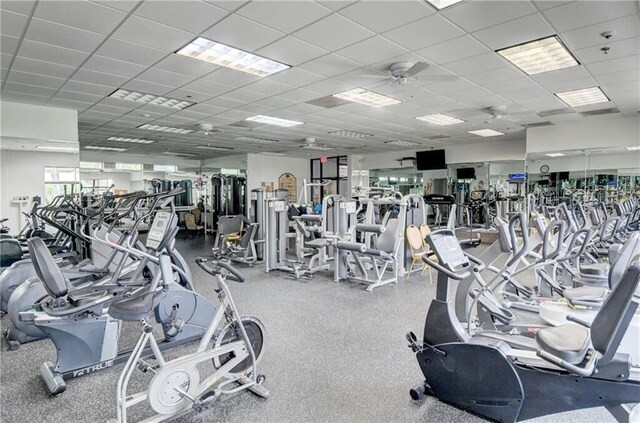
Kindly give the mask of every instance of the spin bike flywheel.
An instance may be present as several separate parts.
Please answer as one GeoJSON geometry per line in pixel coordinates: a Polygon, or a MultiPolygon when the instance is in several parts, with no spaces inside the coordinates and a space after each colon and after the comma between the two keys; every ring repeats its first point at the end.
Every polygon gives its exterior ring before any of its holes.
{"type": "MultiPolygon", "coordinates": [[[[264,348],[264,326],[257,318],[250,316],[243,316],[239,318],[243,325],[249,339],[255,355],[257,363],[264,348]]],[[[217,347],[228,343],[237,341],[243,339],[237,321],[231,323],[224,327],[217,338],[215,345],[217,347]]],[[[234,367],[230,372],[237,374],[243,373],[249,369],[252,364],[250,355],[234,367]]],[[[233,352],[215,357],[213,361],[215,368],[219,368],[233,358],[233,352]]]]}

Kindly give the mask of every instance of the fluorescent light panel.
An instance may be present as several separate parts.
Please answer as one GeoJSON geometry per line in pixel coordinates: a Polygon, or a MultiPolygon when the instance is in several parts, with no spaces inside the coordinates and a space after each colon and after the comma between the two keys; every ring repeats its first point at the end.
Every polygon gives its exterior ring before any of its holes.
{"type": "Polygon", "coordinates": [[[142,139],[135,138],[119,137],[110,137],[106,139],[108,140],[106,141],[112,141],[129,143],[140,144],[151,144],[155,142],[154,140],[142,139]]]}
{"type": "Polygon", "coordinates": [[[365,105],[376,108],[383,107],[400,103],[402,101],[392,98],[361,88],[357,88],[336,94],[333,94],[333,96],[341,99],[365,105]]]}
{"type": "Polygon", "coordinates": [[[311,150],[326,151],[330,150],[334,150],[334,148],[332,147],[319,145],[311,144],[307,144],[309,145],[302,146],[302,148],[311,150]]]}
{"type": "Polygon", "coordinates": [[[594,104],[604,102],[608,102],[609,100],[599,87],[592,87],[583,89],[582,89],[558,93],[554,94],[571,107],[576,107],[594,104]]]}
{"type": "Polygon", "coordinates": [[[396,146],[407,147],[419,145],[418,143],[402,140],[393,140],[385,142],[385,144],[395,145],[396,146]]]}
{"type": "Polygon", "coordinates": [[[290,127],[300,125],[304,123],[304,122],[295,121],[261,115],[252,116],[244,120],[249,121],[262,123],[285,127],[290,127]]]}
{"type": "Polygon", "coordinates": [[[242,136],[244,137],[239,137],[234,140],[239,141],[244,141],[256,143],[261,144],[271,144],[278,143],[278,141],[277,140],[261,138],[253,137],[246,137],[242,136]]]}
{"type": "Polygon", "coordinates": [[[496,136],[505,135],[504,133],[490,129],[481,129],[479,130],[467,131],[472,134],[477,135],[484,137],[489,137],[496,136]]]}
{"type": "Polygon", "coordinates": [[[418,117],[416,119],[424,121],[430,123],[443,126],[455,124],[460,123],[464,123],[465,121],[454,117],[443,114],[434,114],[418,117]]]}
{"type": "Polygon", "coordinates": [[[556,36],[552,36],[542,39],[533,41],[499,50],[496,52],[529,75],[575,66],[580,64],[556,36]]]}
{"type": "Polygon", "coordinates": [[[355,131],[345,130],[336,130],[338,131],[334,131],[328,132],[328,134],[338,136],[350,138],[363,138],[373,136],[370,134],[368,134],[355,131]]]}
{"type": "Polygon", "coordinates": [[[545,155],[549,157],[558,157],[565,156],[565,154],[563,153],[546,153],[545,155]]]}
{"type": "Polygon", "coordinates": [[[262,152],[258,154],[272,156],[285,156],[289,155],[287,153],[279,152],[262,152]]]}
{"type": "Polygon", "coordinates": [[[633,146],[631,147],[627,147],[625,148],[629,151],[636,151],[640,150],[640,146],[633,146]]]}
{"type": "Polygon", "coordinates": [[[77,151],[78,149],[74,147],[51,146],[36,146],[36,149],[46,150],[59,151],[77,151]]]}
{"type": "Polygon", "coordinates": [[[213,146],[202,145],[198,145],[192,148],[204,150],[221,151],[225,151],[232,150],[234,149],[229,147],[213,146]]]}
{"type": "Polygon", "coordinates": [[[138,129],[143,129],[153,131],[167,132],[172,133],[181,134],[185,135],[194,132],[194,130],[181,128],[170,127],[158,125],[148,124],[144,124],[139,126],[138,125],[138,129]]]}
{"type": "Polygon", "coordinates": [[[437,9],[440,10],[462,1],[464,0],[427,0],[427,2],[437,9]]]}
{"type": "Polygon", "coordinates": [[[176,99],[128,90],[120,88],[109,95],[109,97],[122,100],[138,102],[139,103],[173,108],[181,110],[194,105],[195,103],[183,100],[176,99]]]}
{"type": "Polygon", "coordinates": [[[98,146],[90,146],[92,145],[84,147],[84,149],[94,150],[109,151],[123,152],[128,150],[125,148],[112,147],[98,146]]]}
{"type": "Polygon", "coordinates": [[[179,156],[190,157],[197,156],[197,154],[183,153],[166,151],[161,154],[165,155],[174,156],[179,156]]]}
{"type": "Polygon", "coordinates": [[[250,53],[201,37],[199,37],[178,51],[177,54],[193,58],[207,62],[247,73],[261,77],[265,77],[289,68],[290,66],[250,53]]]}

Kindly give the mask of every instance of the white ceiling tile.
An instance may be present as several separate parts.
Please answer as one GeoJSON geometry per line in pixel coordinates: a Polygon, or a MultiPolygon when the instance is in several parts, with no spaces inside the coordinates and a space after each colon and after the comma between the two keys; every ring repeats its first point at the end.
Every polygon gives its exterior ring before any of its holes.
{"type": "Polygon", "coordinates": [[[213,27],[202,34],[202,36],[221,43],[250,52],[254,52],[258,49],[286,35],[281,32],[240,16],[236,15],[231,15],[220,22],[213,27]]]}
{"type": "Polygon", "coordinates": [[[179,87],[193,80],[193,77],[179,73],[171,72],[156,68],[150,68],[135,77],[140,80],[172,87],[179,87]]]}
{"type": "Polygon", "coordinates": [[[461,75],[470,75],[475,73],[493,69],[496,69],[507,66],[507,62],[495,53],[491,52],[449,63],[445,67],[445,68],[461,75]]]}
{"type": "Polygon", "coordinates": [[[630,56],[636,56],[640,61],[640,37],[636,37],[609,43],[606,45],[611,48],[606,55],[601,51],[599,46],[589,47],[573,51],[575,55],[582,64],[589,64],[604,61],[610,61],[618,58],[630,56]]]}
{"type": "Polygon", "coordinates": [[[93,52],[105,38],[103,35],[58,24],[34,18],[30,22],[29,27],[25,35],[25,39],[31,40],[89,53],[93,52]]]}
{"type": "Polygon", "coordinates": [[[9,36],[1,35],[0,38],[0,50],[2,54],[6,54],[12,56],[14,55],[18,46],[20,40],[17,38],[9,36]]]}
{"type": "Polygon", "coordinates": [[[442,106],[449,105],[456,102],[449,98],[442,96],[432,94],[412,101],[412,104],[421,107],[431,110],[435,110],[442,106]]]}
{"type": "Polygon", "coordinates": [[[120,76],[97,72],[84,69],[80,69],[74,74],[73,79],[84,82],[107,86],[113,86],[114,90],[123,84],[129,79],[120,76]]]}
{"type": "Polygon", "coordinates": [[[271,80],[288,83],[296,86],[301,87],[321,80],[326,78],[325,76],[312,72],[300,68],[294,67],[278,73],[269,77],[270,81],[271,80]]]}
{"type": "MultiPolygon", "coordinates": [[[[476,32],[472,35],[479,40],[495,50],[543,38],[554,34],[555,32],[539,14],[534,14],[476,32]]],[[[509,2],[506,4],[519,3],[525,3],[523,2],[509,2]]]]}
{"type": "Polygon", "coordinates": [[[220,67],[206,62],[191,58],[179,55],[171,54],[158,63],[155,67],[169,71],[195,77],[201,77],[218,69],[220,67]]]}
{"type": "MultiPolygon", "coordinates": [[[[301,88],[293,89],[287,92],[280,94],[279,97],[298,102],[304,102],[318,98],[318,94],[316,92],[308,90],[301,88]]],[[[312,107],[317,107],[316,105],[312,107]]]]}
{"type": "Polygon", "coordinates": [[[433,11],[425,5],[424,1],[412,0],[410,1],[362,1],[340,10],[341,14],[377,33],[381,33],[408,23],[432,15],[433,11]]]}
{"type": "Polygon", "coordinates": [[[366,65],[373,64],[402,54],[409,53],[406,49],[380,36],[376,36],[352,45],[343,49],[337,51],[336,53],[355,61],[366,65]]]}
{"type": "Polygon", "coordinates": [[[94,95],[86,93],[82,93],[60,90],[56,95],[57,98],[87,102],[95,103],[101,100],[103,96],[94,95]]]}
{"type": "Polygon", "coordinates": [[[192,33],[186,32],[172,27],[135,16],[130,16],[115,32],[113,36],[116,38],[153,48],[166,52],[174,52],[196,38],[192,33]]]}
{"type": "MultiPolygon", "coordinates": [[[[609,73],[597,76],[596,78],[599,83],[602,84],[618,83],[622,82],[635,81],[640,79],[640,71],[637,70],[633,71],[625,71],[609,73]]],[[[15,69],[15,63],[14,66],[15,69]]]]}
{"type": "Polygon", "coordinates": [[[92,105],[92,103],[79,101],[71,100],[55,97],[54,97],[49,101],[47,102],[47,106],[66,108],[74,109],[80,112],[84,111],[92,105]]]}
{"type": "Polygon", "coordinates": [[[93,94],[101,96],[106,96],[115,91],[115,88],[111,86],[106,86],[83,82],[80,81],[70,80],[61,88],[67,91],[71,91],[83,93],[93,94]]]}
{"type": "Polygon", "coordinates": [[[299,113],[307,114],[308,113],[312,113],[321,109],[321,107],[310,104],[304,103],[298,103],[300,104],[295,104],[287,107],[286,109],[292,111],[299,113]]]}
{"type": "Polygon", "coordinates": [[[29,15],[31,12],[35,3],[35,0],[3,0],[0,4],[0,10],[6,10],[17,13],[25,15],[29,15]]]}
{"type": "Polygon", "coordinates": [[[11,92],[6,90],[6,89],[2,91],[2,96],[4,101],[10,101],[22,103],[35,104],[43,105],[46,104],[50,96],[40,96],[22,93],[16,92],[11,92]]]}
{"type": "Polygon", "coordinates": [[[236,10],[242,6],[247,4],[251,0],[207,0],[206,2],[216,5],[218,7],[224,8],[225,10],[232,11],[236,10]]]}
{"type": "Polygon", "coordinates": [[[262,1],[252,2],[238,11],[238,14],[276,29],[285,33],[291,33],[330,14],[331,10],[324,7],[316,3],[308,1],[280,1],[273,0],[269,1],[262,1]]]}
{"type": "Polygon", "coordinates": [[[217,107],[221,107],[227,109],[243,106],[245,103],[242,101],[236,100],[232,98],[224,97],[217,97],[204,102],[217,107]]]}
{"type": "Polygon", "coordinates": [[[363,65],[342,57],[335,54],[330,54],[310,61],[300,66],[301,68],[320,74],[324,75],[329,77],[348,72],[361,67],[363,65]]]}
{"type": "Polygon", "coordinates": [[[41,97],[52,96],[56,91],[56,89],[41,87],[13,82],[8,81],[4,83],[3,91],[15,92],[16,93],[41,96],[41,97]]]}
{"type": "Polygon", "coordinates": [[[640,79],[632,81],[614,82],[601,85],[601,87],[605,93],[610,95],[615,96],[620,93],[625,93],[629,92],[636,93],[640,93],[640,79]]]}
{"type": "Polygon", "coordinates": [[[12,69],[8,77],[7,81],[49,88],[56,89],[60,88],[64,83],[66,79],[57,78],[41,75],[22,72],[17,71],[14,69],[12,69]]]}
{"type": "Polygon", "coordinates": [[[263,79],[247,86],[246,87],[247,89],[265,94],[272,95],[277,95],[296,88],[290,85],[278,82],[272,81],[268,79],[263,79]]]}
{"type": "Polygon", "coordinates": [[[200,103],[189,107],[189,110],[207,114],[212,115],[220,113],[228,109],[226,108],[213,105],[212,104],[200,103]]]}
{"type": "Polygon", "coordinates": [[[471,37],[465,35],[465,36],[460,37],[437,44],[417,51],[416,53],[437,64],[443,64],[469,57],[488,52],[489,50],[471,37]]]}
{"type": "Polygon", "coordinates": [[[263,79],[260,77],[228,68],[222,67],[203,77],[202,79],[229,86],[229,87],[238,88],[263,79]]]}
{"type": "Polygon", "coordinates": [[[461,36],[465,33],[438,14],[435,14],[423,19],[402,26],[398,28],[384,33],[384,36],[410,50],[417,50],[421,48],[437,44],[447,40],[461,36]]]}
{"type": "Polygon", "coordinates": [[[293,37],[287,36],[257,51],[256,54],[284,63],[291,66],[297,66],[300,64],[324,55],[328,53],[328,51],[293,37]]]}
{"type": "Polygon", "coordinates": [[[192,91],[180,88],[172,91],[166,94],[173,98],[181,99],[190,101],[198,103],[204,102],[210,99],[213,96],[206,93],[192,91]]]}
{"type": "Polygon", "coordinates": [[[120,10],[128,13],[140,2],[137,0],[90,0],[94,3],[120,10]]]}
{"type": "Polygon", "coordinates": [[[253,91],[247,88],[240,88],[227,93],[225,97],[233,99],[242,102],[246,103],[250,103],[269,97],[269,95],[253,91]]]}
{"type": "Polygon", "coordinates": [[[66,79],[70,77],[77,68],[36,60],[21,57],[17,57],[13,64],[12,70],[14,70],[31,73],[66,79]]]}
{"type": "Polygon", "coordinates": [[[166,55],[165,52],[114,38],[109,38],[95,53],[99,55],[129,62],[145,65],[150,65],[156,62],[166,55]]]}
{"type": "Polygon", "coordinates": [[[14,37],[21,37],[26,27],[28,21],[28,17],[24,15],[14,13],[4,10],[0,11],[0,33],[14,37]]]}
{"type": "Polygon", "coordinates": [[[467,31],[472,32],[506,22],[517,18],[535,13],[536,9],[527,1],[467,1],[441,11],[440,13],[467,31]]]}
{"type": "Polygon", "coordinates": [[[330,51],[336,50],[370,37],[374,35],[374,33],[339,15],[333,14],[321,20],[298,31],[293,34],[296,37],[330,51]]]}
{"type": "Polygon", "coordinates": [[[108,34],[126,17],[125,13],[111,8],[84,1],[67,1],[62,3],[55,1],[45,1],[39,2],[33,16],[42,19],[58,23],[72,27],[103,34],[108,34]]]}
{"type": "Polygon", "coordinates": [[[558,32],[565,32],[577,28],[595,24],[620,17],[637,13],[635,2],[629,1],[577,1],[562,6],[546,10],[543,13],[558,32]]]}
{"type": "Polygon", "coordinates": [[[181,1],[147,1],[141,4],[140,6],[134,13],[139,16],[180,29],[193,33],[198,34],[211,26],[226,16],[228,12],[221,8],[217,7],[212,4],[191,0],[181,1]]]}
{"type": "Polygon", "coordinates": [[[569,80],[575,80],[589,77],[590,75],[587,69],[583,66],[572,66],[574,67],[565,68],[553,71],[540,73],[530,76],[531,79],[543,85],[553,84],[569,80]]]}
{"type": "Polygon", "coordinates": [[[569,114],[554,115],[546,117],[549,121],[555,124],[571,123],[575,123],[585,120],[582,116],[577,113],[573,113],[569,114]]]}
{"type": "Polygon", "coordinates": [[[482,87],[474,87],[472,88],[448,93],[447,97],[451,98],[456,101],[463,102],[467,99],[471,99],[484,98],[491,96],[492,92],[482,87]]]}
{"type": "Polygon", "coordinates": [[[202,92],[200,93],[206,94],[210,97],[220,95],[228,92],[234,89],[226,85],[218,84],[207,80],[199,79],[182,86],[182,88],[189,91],[202,92]]]}
{"type": "Polygon", "coordinates": [[[316,0],[316,2],[334,11],[337,11],[345,8],[353,4],[358,2],[358,0],[316,0]]]}
{"type": "Polygon", "coordinates": [[[621,18],[588,26],[570,31],[561,33],[560,37],[569,48],[576,49],[592,46],[601,45],[607,45],[611,42],[615,42],[640,35],[640,23],[637,15],[629,15],[621,18]],[[601,34],[607,31],[612,31],[613,35],[609,40],[605,39],[601,34]]]}
{"type": "Polygon", "coordinates": [[[545,10],[551,8],[556,7],[576,1],[577,0],[534,0],[533,3],[541,10],[545,10]]]}
{"type": "Polygon", "coordinates": [[[522,77],[525,74],[514,66],[507,66],[487,71],[475,73],[465,76],[468,79],[480,85],[487,85],[499,82],[522,77]]]}
{"type": "Polygon", "coordinates": [[[264,99],[256,103],[258,105],[275,109],[288,107],[292,105],[297,103],[297,101],[284,98],[280,96],[272,97],[264,99]]]}
{"type": "Polygon", "coordinates": [[[88,56],[88,54],[74,50],[67,49],[42,43],[26,40],[23,41],[18,52],[18,56],[71,66],[79,66],[88,56]]]}
{"type": "Polygon", "coordinates": [[[637,57],[631,56],[605,61],[595,63],[586,65],[587,69],[593,74],[597,76],[598,75],[621,71],[627,71],[632,72],[640,69],[640,62],[637,57]]]}
{"type": "Polygon", "coordinates": [[[93,55],[83,64],[82,69],[86,69],[110,74],[120,76],[127,78],[132,78],[146,69],[145,66],[96,55],[93,55]]]}
{"type": "Polygon", "coordinates": [[[122,88],[130,90],[158,95],[165,95],[174,89],[174,87],[171,87],[136,79],[127,82],[122,88]]]}

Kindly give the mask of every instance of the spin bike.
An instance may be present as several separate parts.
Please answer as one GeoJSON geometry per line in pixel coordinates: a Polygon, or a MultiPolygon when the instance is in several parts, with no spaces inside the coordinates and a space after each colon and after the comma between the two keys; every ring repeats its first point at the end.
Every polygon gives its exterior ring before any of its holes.
{"type": "Polygon", "coordinates": [[[167,295],[168,284],[172,279],[173,269],[169,256],[163,254],[158,259],[136,251],[150,260],[159,263],[163,284],[156,283],[143,295],[114,302],[108,310],[112,317],[124,320],[141,322],[142,333],[118,380],[117,391],[117,419],[110,422],[126,423],[128,409],[137,404],[147,401],[156,414],[143,420],[143,422],[159,422],[175,418],[193,411],[201,412],[212,406],[217,398],[247,389],[265,399],[270,393],[262,385],[265,379],[264,375],[258,374],[256,365],[264,348],[264,326],[256,317],[240,316],[225,280],[229,279],[238,282],[244,282],[244,276],[228,263],[220,261],[209,261],[205,258],[196,258],[196,263],[206,272],[214,277],[217,283],[215,290],[220,303],[195,352],[166,362],[153,333],[153,329],[147,320],[157,302],[167,295]],[[153,376],[146,390],[135,394],[127,394],[129,382],[136,368],[146,373],[151,372],[153,376]],[[202,364],[213,362],[213,370],[206,371],[202,364]],[[149,364],[148,359],[155,359],[156,365],[149,364]],[[152,353],[147,357],[148,345],[152,353]]]}

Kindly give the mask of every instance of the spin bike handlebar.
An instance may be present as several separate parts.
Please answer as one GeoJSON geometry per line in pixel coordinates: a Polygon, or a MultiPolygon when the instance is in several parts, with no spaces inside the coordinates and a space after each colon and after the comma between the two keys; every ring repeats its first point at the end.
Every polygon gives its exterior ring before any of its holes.
{"type": "Polygon", "coordinates": [[[218,275],[222,275],[222,273],[219,269],[223,269],[228,272],[227,277],[234,281],[242,283],[245,282],[245,277],[234,267],[229,263],[222,261],[214,260],[210,260],[206,258],[202,257],[198,257],[195,261],[197,265],[210,275],[214,276],[218,275]],[[212,263],[210,265],[206,263],[212,263]]]}

